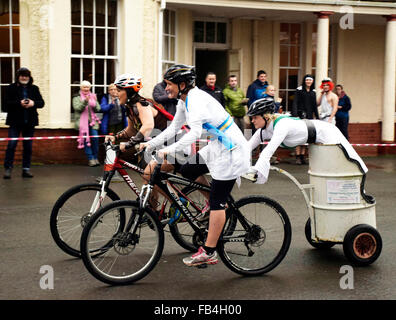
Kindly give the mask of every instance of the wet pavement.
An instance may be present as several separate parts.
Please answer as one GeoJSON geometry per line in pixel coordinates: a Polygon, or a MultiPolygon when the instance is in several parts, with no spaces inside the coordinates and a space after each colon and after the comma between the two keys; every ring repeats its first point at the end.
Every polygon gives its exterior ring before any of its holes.
{"type": "MultiPolygon", "coordinates": [[[[344,274],[340,272],[341,267],[350,263],[343,254],[342,245],[337,245],[330,250],[322,251],[312,248],[305,239],[304,228],[308,215],[303,197],[295,185],[282,175],[271,171],[269,183],[258,186],[244,180],[240,189],[234,187],[233,194],[236,199],[251,194],[263,194],[276,200],[285,208],[291,221],[293,232],[292,242],[287,255],[280,265],[266,275],[248,278],[235,274],[221,263],[204,269],[188,268],[180,260],[188,254],[167,233],[164,251],[160,262],[148,276],[133,285],[121,287],[112,287],[104,284],[92,277],[85,268],[81,260],[68,256],[56,246],[50,234],[49,219],[52,207],[58,197],[68,188],[74,185],[95,180],[103,172],[101,167],[92,168],[84,166],[63,165],[33,166],[34,179],[22,179],[19,168],[14,169],[12,180],[0,179],[0,299],[47,299],[109,299],[148,300],[152,299],[189,300],[254,300],[287,299],[355,299],[359,300],[396,299],[396,156],[382,156],[363,159],[369,168],[366,184],[366,192],[376,198],[377,227],[383,242],[383,249],[378,261],[367,267],[353,267],[353,281],[351,289],[342,289],[339,282],[344,274]],[[54,288],[45,290],[39,286],[44,273],[39,270],[44,266],[51,266],[54,273],[54,288]]],[[[298,166],[284,161],[277,166],[290,172],[302,183],[308,183],[307,166],[298,166]]],[[[132,195],[123,183],[114,183],[113,187],[125,200],[132,195]]],[[[131,177],[139,181],[139,177],[132,172],[131,177]]]]}

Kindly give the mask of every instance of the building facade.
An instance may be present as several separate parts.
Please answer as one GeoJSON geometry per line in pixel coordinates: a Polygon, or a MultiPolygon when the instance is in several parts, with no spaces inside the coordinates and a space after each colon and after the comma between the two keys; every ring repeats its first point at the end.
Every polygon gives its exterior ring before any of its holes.
{"type": "MultiPolygon", "coordinates": [[[[249,84],[255,80],[257,71],[261,69],[267,72],[269,82],[277,87],[277,95],[283,98],[284,109],[290,110],[296,88],[300,85],[304,75],[310,73],[315,75],[317,87],[325,76],[330,76],[334,82],[342,84],[353,102],[350,117],[350,139],[352,143],[387,143],[395,141],[396,52],[396,5],[395,1],[272,0],[20,0],[0,0],[0,32],[2,41],[0,45],[1,99],[6,85],[14,81],[15,72],[21,65],[29,68],[47,104],[40,112],[40,124],[35,135],[49,136],[78,134],[73,129],[72,95],[78,93],[79,83],[83,80],[89,80],[98,96],[103,95],[118,73],[129,72],[143,76],[143,95],[151,98],[153,88],[169,65],[180,63],[195,65],[198,73],[198,85],[202,84],[206,72],[213,71],[217,74],[217,84],[223,88],[228,74],[238,74],[240,85],[245,92],[249,84]]],[[[77,150],[75,141],[56,141],[52,141],[35,143],[33,158],[40,162],[73,162],[85,157],[77,150]],[[48,148],[58,150],[54,156],[48,155],[48,148]]],[[[6,136],[5,113],[0,111],[0,136],[6,136]]],[[[367,154],[377,154],[379,149],[375,147],[357,150],[367,154]]],[[[1,150],[5,150],[5,143],[0,143],[1,150]]]]}

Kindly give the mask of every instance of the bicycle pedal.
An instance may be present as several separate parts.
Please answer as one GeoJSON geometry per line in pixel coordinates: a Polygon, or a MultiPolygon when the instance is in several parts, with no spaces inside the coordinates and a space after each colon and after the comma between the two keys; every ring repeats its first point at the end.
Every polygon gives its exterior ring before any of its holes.
{"type": "Polygon", "coordinates": [[[203,268],[201,269],[206,268],[209,266],[206,264],[203,264],[195,266],[200,269],[203,268]]]}

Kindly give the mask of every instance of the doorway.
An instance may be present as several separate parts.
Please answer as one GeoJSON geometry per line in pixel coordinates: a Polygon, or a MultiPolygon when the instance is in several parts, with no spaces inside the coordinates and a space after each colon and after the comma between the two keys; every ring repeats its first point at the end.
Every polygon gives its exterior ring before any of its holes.
{"type": "Polygon", "coordinates": [[[195,56],[195,64],[197,76],[196,84],[199,88],[205,84],[205,77],[208,72],[214,72],[216,75],[216,85],[223,90],[227,82],[227,50],[216,50],[200,49],[196,49],[195,56]]]}

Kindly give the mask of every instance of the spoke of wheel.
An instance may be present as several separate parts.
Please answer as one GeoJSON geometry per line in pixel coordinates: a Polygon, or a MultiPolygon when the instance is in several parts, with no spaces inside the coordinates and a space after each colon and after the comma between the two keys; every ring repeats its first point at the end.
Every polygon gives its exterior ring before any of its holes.
{"type": "Polygon", "coordinates": [[[72,216],[68,216],[62,215],[58,220],[58,223],[68,222],[69,221],[80,220],[81,218],[81,217],[76,215],[72,216]],[[65,217],[71,217],[67,219],[60,219],[60,218],[64,218],[65,217]]]}
{"type": "Polygon", "coordinates": [[[118,259],[119,255],[116,255],[112,264],[110,260],[106,267],[110,265],[111,265],[110,268],[109,270],[108,268],[108,273],[110,273],[114,265],[118,259]]]}
{"type": "Polygon", "coordinates": [[[81,227],[81,225],[77,225],[77,226],[71,228],[71,229],[61,232],[59,232],[60,237],[64,239],[68,242],[72,239],[74,238],[74,236],[76,233],[81,227]]]}

